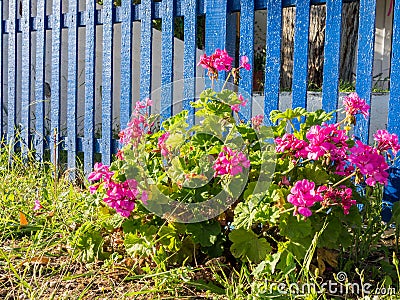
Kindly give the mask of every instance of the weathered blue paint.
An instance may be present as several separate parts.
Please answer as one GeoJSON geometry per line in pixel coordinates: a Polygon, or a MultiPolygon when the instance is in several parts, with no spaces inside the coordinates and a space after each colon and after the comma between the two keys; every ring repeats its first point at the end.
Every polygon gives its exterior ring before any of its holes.
{"type": "MultiPolygon", "coordinates": [[[[240,52],[239,63],[241,56],[247,56],[249,60],[249,64],[253,67],[254,47],[254,0],[241,0],[240,27],[240,47],[239,54],[240,52]]],[[[252,95],[253,85],[253,69],[248,70],[242,69],[240,71],[240,77],[239,88],[245,92],[249,95],[252,95]]],[[[246,122],[251,119],[252,111],[252,106],[251,99],[247,99],[248,103],[245,107],[241,108],[240,113],[242,117],[246,122]]]]}
{"type": "Polygon", "coordinates": [[[161,67],[161,109],[160,113],[163,118],[167,118],[172,115],[173,93],[173,89],[170,83],[173,82],[173,72],[174,34],[174,0],[163,0],[162,13],[162,24],[161,67]]]}
{"type": "Polygon", "coordinates": [[[60,83],[61,75],[61,0],[53,0],[52,31],[52,56],[51,91],[51,137],[50,141],[51,159],[54,164],[58,162],[59,149],[60,119],[60,95],[61,97],[60,89],[61,81],[60,83]]]}
{"type": "MultiPolygon", "coordinates": [[[[390,96],[388,118],[388,131],[396,134],[400,137],[400,1],[395,1],[393,21],[392,49],[390,83],[390,96]]],[[[382,214],[384,221],[389,221],[391,216],[391,208],[393,203],[400,200],[400,161],[396,160],[395,164],[389,171],[389,181],[384,191],[384,204],[382,214]]]]}
{"type": "Polygon", "coordinates": [[[3,25],[3,2],[4,1],[0,0],[0,54],[0,104],[0,139],[3,139],[4,134],[3,129],[3,116],[4,104],[3,102],[5,97],[3,91],[3,80],[4,72],[3,67],[4,69],[3,62],[3,55],[2,51],[3,47],[3,34],[4,30],[3,25]]]}
{"type": "MultiPolygon", "coordinates": [[[[162,19],[162,2],[152,2],[152,19],[162,19]]],[[[175,10],[174,17],[184,17],[185,1],[177,0],[175,3],[175,10]]],[[[233,0],[227,2],[228,13],[240,12],[240,0],[233,0]]],[[[197,15],[204,15],[206,12],[207,0],[197,0],[197,15]]],[[[121,2],[121,7],[114,7],[115,15],[114,24],[121,23],[123,19],[122,6],[123,2],[121,2]]],[[[132,5],[132,21],[140,21],[140,5],[132,5]]],[[[267,9],[267,4],[269,0],[254,0],[255,10],[263,10],[267,9]]],[[[78,26],[82,27],[86,26],[85,10],[80,12],[78,12],[78,26]]],[[[61,15],[61,28],[68,28],[68,13],[66,13],[61,15]]],[[[101,10],[95,10],[96,25],[102,25],[103,21],[101,15],[101,10]]],[[[51,20],[52,16],[49,16],[49,18],[45,17],[45,30],[52,30],[51,20]]],[[[282,0],[282,6],[285,7],[295,6],[295,0],[282,0]]],[[[36,17],[31,17],[32,31],[37,31],[37,21],[36,17]]],[[[311,0],[311,4],[317,5],[326,3],[326,0],[311,0]]],[[[17,18],[16,28],[17,32],[21,32],[20,20],[17,18]]],[[[6,19],[5,24],[4,33],[8,33],[8,22],[6,19]]],[[[355,0],[342,0],[344,3],[357,1],[355,0]]]]}
{"type": "Polygon", "coordinates": [[[31,9],[30,0],[24,0],[22,3],[22,18],[21,22],[22,36],[22,64],[21,66],[24,73],[22,77],[21,86],[22,91],[21,94],[21,142],[22,140],[21,148],[23,156],[26,156],[28,151],[29,146],[30,130],[30,113],[31,91],[31,32],[30,21],[31,9]]]}
{"type": "MultiPolygon", "coordinates": [[[[234,30],[227,30],[226,37],[225,48],[229,55],[234,58],[237,56],[237,43],[238,33],[234,30]]],[[[235,13],[227,13],[226,24],[227,28],[239,28],[239,14],[235,13]]],[[[233,77],[229,78],[229,82],[233,82],[233,77]]],[[[228,9],[227,12],[229,12],[228,9]]]]}
{"type": "MultiPolygon", "coordinates": [[[[356,91],[361,98],[365,99],[369,105],[371,102],[372,78],[373,69],[374,49],[375,27],[375,22],[376,0],[360,0],[359,21],[358,49],[357,60],[356,83],[356,91]]],[[[355,136],[365,143],[368,143],[369,131],[369,125],[370,121],[368,117],[366,120],[363,116],[357,116],[356,121],[357,123],[354,129],[355,136]]]]}
{"type": "MultiPolygon", "coordinates": [[[[223,0],[206,0],[206,21],[205,46],[205,50],[207,55],[211,55],[217,48],[222,49],[226,49],[227,15],[227,1],[223,0]]],[[[219,80],[224,81],[226,76],[225,72],[220,72],[219,80]]]]}
{"type": "Polygon", "coordinates": [[[152,5],[151,0],[142,0],[140,6],[141,30],[141,51],[140,58],[141,56],[140,85],[140,99],[141,101],[150,96],[151,90],[151,77],[152,71],[151,67],[152,61],[152,57],[151,53],[152,47],[152,5]]]}
{"type": "Polygon", "coordinates": [[[294,41],[293,68],[292,93],[292,107],[307,107],[307,98],[308,76],[308,47],[309,33],[310,11],[310,0],[296,0],[296,9],[294,41]]]}
{"type": "Polygon", "coordinates": [[[68,151],[68,167],[70,171],[70,178],[74,180],[75,174],[77,147],[77,121],[76,117],[77,113],[78,70],[77,66],[78,58],[78,5],[76,0],[69,0],[69,12],[68,35],[68,83],[67,90],[68,88],[67,101],[67,129],[68,133],[66,142],[68,151]]]}
{"type": "Polygon", "coordinates": [[[264,89],[265,93],[264,106],[264,117],[268,119],[270,111],[279,108],[279,91],[280,85],[281,49],[282,27],[282,5],[280,1],[268,0],[267,23],[268,25],[266,35],[266,53],[265,76],[265,80],[264,89]]]}
{"type": "Polygon", "coordinates": [[[102,160],[103,164],[110,165],[111,161],[112,131],[112,108],[113,86],[113,13],[114,0],[103,0],[103,52],[102,95],[102,160]]]}
{"type": "Polygon", "coordinates": [[[184,17],[184,37],[185,41],[184,50],[184,64],[183,75],[184,79],[183,102],[183,109],[189,111],[189,121],[190,125],[194,123],[194,109],[190,106],[190,102],[194,101],[195,95],[195,82],[194,78],[196,77],[196,31],[197,23],[196,4],[196,0],[185,0],[184,17]]]}
{"type": "MultiPolygon", "coordinates": [[[[391,64],[390,85],[390,96],[388,118],[388,130],[400,136],[400,1],[396,1],[394,11],[393,29],[392,50],[391,64]]],[[[396,162],[399,164],[399,161],[396,162]]]]}
{"type": "MultiPolygon", "coordinates": [[[[325,36],[324,59],[323,86],[322,93],[323,93],[322,106],[325,110],[330,111],[337,109],[339,93],[339,69],[341,33],[342,13],[342,0],[328,0],[326,7],[326,23],[325,36]]],[[[336,122],[336,113],[331,121],[332,122],[336,122]]]]}
{"type": "Polygon", "coordinates": [[[120,128],[124,129],[127,125],[131,116],[132,108],[132,31],[133,7],[131,1],[121,1],[121,16],[122,20],[121,29],[121,90],[120,113],[120,128]]]}
{"type": "Polygon", "coordinates": [[[94,102],[95,80],[94,76],[95,68],[95,42],[96,38],[95,29],[95,0],[86,0],[86,43],[85,66],[85,108],[84,131],[84,143],[83,147],[84,151],[84,171],[87,175],[92,169],[93,165],[94,143],[94,102]]]}
{"type": "MultiPolygon", "coordinates": [[[[162,19],[162,2],[152,2],[152,19],[162,19]]],[[[175,10],[174,17],[183,17],[184,13],[185,1],[177,0],[175,3],[175,10]]],[[[231,13],[240,11],[240,0],[235,0],[231,1],[227,1],[228,12],[231,13]]],[[[197,15],[202,15],[206,13],[207,0],[197,0],[197,15]]],[[[267,4],[269,0],[254,0],[255,4],[255,10],[263,10],[267,9],[267,4]]],[[[115,15],[114,24],[122,22],[122,7],[114,7],[115,11],[115,15]]],[[[78,12],[78,26],[82,27],[86,26],[85,10],[80,12],[78,12]]],[[[139,9],[140,5],[132,6],[133,10],[132,21],[140,21],[140,11],[139,9]]],[[[61,28],[68,28],[68,13],[66,13],[61,15],[61,28]]],[[[95,10],[96,20],[96,25],[102,25],[103,23],[101,15],[101,10],[95,10]]],[[[285,7],[295,6],[295,0],[282,0],[282,6],[285,7]]],[[[51,22],[51,16],[45,18],[45,26],[46,30],[52,29],[51,22]]],[[[32,31],[37,31],[37,22],[36,17],[31,17],[32,31]]],[[[326,0],[311,0],[311,4],[317,5],[326,3],[326,0]]],[[[17,32],[21,32],[20,20],[17,18],[17,32]]],[[[5,34],[9,32],[7,24],[4,29],[5,34]]],[[[344,3],[349,2],[353,2],[356,0],[343,0],[344,3]]],[[[5,24],[9,23],[6,19],[5,24]]]]}
{"type": "Polygon", "coordinates": [[[16,0],[9,0],[9,11],[8,34],[8,117],[7,140],[8,143],[14,144],[16,119],[15,110],[16,103],[17,73],[17,46],[16,27],[17,13],[16,0]]]}
{"type": "Polygon", "coordinates": [[[45,115],[44,108],[45,94],[44,90],[45,78],[45,57],[46,53],[45,48],[46,43],[45,26],[45,0],[37,0],[36,32],[36,52],[35,81],[35,117],[36,115],[35,125],[34,146],[38,155],[38,159],[42,159],[46,143],[45,142],[44,113],[45,115]]]}

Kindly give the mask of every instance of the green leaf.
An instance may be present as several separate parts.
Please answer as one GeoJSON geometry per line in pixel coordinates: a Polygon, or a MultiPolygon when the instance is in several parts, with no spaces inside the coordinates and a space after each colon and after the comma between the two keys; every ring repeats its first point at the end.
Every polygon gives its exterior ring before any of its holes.
{"type": "Polygon", "coordinates": [[[315,182],[316,186],[322,185],[328,183],[329,179],[329,175],[326,171],[316,164],[308,164],[304,167],[299,169],[299,173],[301,174],[302,178],[315,182]]]}
{"type": "Polygon", "coordinates": [[[97,258],[101,257],[102,253],[102,246],[104,242],[103,238],[100,233],[98,229],[89,221],[87,221],[76,231],[75,236],[74,245],[76,249],[80,251],[81,255],[81,260],[84,262],[93,262],[97,258]]]}
{"type": "Polygon", "coordinates": [[[185,172],[185,169],[183,165],[179,156],[175,156],[172,160],[171,162],[171,166],[167,169],[167,173],[170,178],[175,182],[180,181],[178,180],[183,180],[185,172]]]}
{"type": "Polygon", "coordinates": [[[134,233],[141,228],[141,220],[139,219],[127,219],[123,222],[122,226],[124,234],[130,233],[134,233]]]}
{"type": "Polygon", "coordinates": [[[103,239],[101,235],[98,231],[91,231],[93,232],[88,232],[78,238],[77,242],[76,247],[80,249],[81,251],[82,256],[81,257],[82,261],[87,262],[92,262],[101,255],[102,250],[101,247],[103,243],[103,239]]]}
{"type": "Polygon", "coordinates": [[[193,241],[190,237],[186,237],[182,242],[181,248],[171,256],[169,260],[172,264],[174,263],[182,265],[184,261],[192,261],[193,259],[194,252],[195,248],[193,241]]]}
{"type": "Polygon", "coordinates": [[[343,229],[347,232],[347,227],[344,227],[342,223],[336,218],[330,218],[330,219],[325,229],[318,240],[318,247],[323,248],[333,249],[337,248],[337,246],[341,244],[341,240],[339,238],[343,229]]]}
{"type": "MultiPolygon", "coordinates": [[[[193,132],[195,132],[195,133],[191,138],[191,140],[192,146],[197,147],[208,149],[209,148],[214,147],[214,145],[219,145],[217,154],[218,153],[220,152],[222,141],[215,136],[209,133],[199,132],[200,131],[205,131],[203,127],[203,125],[197,125],[193,126],[193,132]]],[[[214,132],[217,130],[221,130],[221,132],[217,134],[222,136],[222,128],[218,129],[213,128],[210,132],[214,132]]]]}
{"type": "Polygon", "coordinates": [[[224,246],[226,242],[226,236],[221,234],[217,236],[217,239],[212,246],[208,247],[203,247],[202,246],[201,251],[206,254],[210,257],[213,258],[219,257],[224,254],[223,253],[224,249],[225,249],[224,246]]]}
{"type": "Polygon", "coordinates": [[[306,120],[304,124],[306,125],[306,128],[310,128],[312,126],[317,125],[321,125],[322,123],[327,121],[331,119],[333,115],[333,112],[328,113],[324,110],[323,109],[319,109],[313,112],[308,112],[307,115],[306,120]]]}
{"type": "Polygon", "coordinates": [[[169,118],[162,123],[162,127],[167,131],[173,133],[178,131],[182,131],[186,129],[189,126],[186,121],[188,116],[188,110],[184,110],[179,113],[169,118]]]}
{"type": "Polygon", "coordinates": [[[280,226],[279,224],[281,231],[281,235],[285,236],[292,240],[301,240],[306,237],[310,237],[312,233],[311,221],[309,218],[305,220],[300,220],[299,222],[295,216],[289,215],[286,217],[281,219],[280,226]]]}
{"type": "Polygon", "coordinates": [[[174,223],[170,223],[166,226],[163,226],[159,231],[158,236],[159,234],[159,242],[164,245],[171,251],[175,252],[179,250],[180,249],[182,245],[181,238],[182,235],[185,231],[185,226],[184,224],[174,223]]]}
{"type": "Polygon", "coordinates": [[[126,250],[128,254],[129,255],[133,257],[138,255],[149,256],[151,255],[153,246],[154,246],[151,241],[147,240],[146,238],[140,237],[136,234],[132,233],[127,233],[129,234],[125,235],[124,244],[126,250]]]}
{"type": "Polygon", "coordinates": [[[400,225],[400,201],[393,203],[392,214],[392,216],[390,222],[396,224],[396,226],[400,225]]]}
{"type": "Polygon", "coordinates": [[[280,212],[278,207],[274,205],[272,207],[270,203],[263,205],[262,208],[257,211],[255,215],[255,220],[261,223],[263,223],[276,224],[278,221],[280,217],[280,212]]]}
{"type": "Polygon", "coordinates": [[[240,104],[241,102],[238,97],[238,95],[237,93],[233,91],[228,89],[225,89],[218,93],[217,92],[216,98],[222,102],[229,105],[240,104]]]}
{"type": "Polygon", "coordinates": [[[288,120],[297,119],[303,116],[306,116],[307,114],[307,110],[304,108],[298,107],[294,109],[287,109],[287,110],[283,112],[278,110],[275,110],[271,111],[270,116],[270,120],[274,123],[276,123],[279,119],[288,120]]]}
{"type": "Polygon", "coordinates": [[[263,279],[263,276],[268,275],[274,274],[275,272],[276,267],[281,257],[281,254],[282,253],[278,252],[274,254],[268,254],[265,260],[263,261],[259,264],[257,266],[254,270],[252,274],[253,275],[257,278],[263,279]]]}
{"type": "Polygon", "coordinates": [[[168,138],[165,143],[167,146],[172,148],[173,149],[180,147],[185,141],[185,138],[183,134],[179,133],[172,133],[168,138]]]}
{"type": "Polygon", "coordinates": [[[250,229],[252,227],[257,211],[254,207],[250,207],[249,203],[240,202],[236,207],[234,213],[235,214],[234,221],[232,224],[236,229],[242,228],[246,229],[250,229]]]}
{"type": "Polygon", "coordinates": [[[139,177],[142,173],[138,166],[135,164],[127,164],[125,167],[125,174],[127,179],[135,179],[139,177]]]}
{"type": "Polygon", "coordinates": [[[268,242],[263,238],[259,238],[254,232],[250,230],[240,229],[236,229],[229,234],[229,238],[233,243],[230,248],[231,251],[234,257],[239,258],[243,260],[249,260],[253,262],[257,263],[263,260],[266,256],[272,249],[268,242]]]}
{"type": "Polygon", "coordinates": [[[192,238],[194,242],[199,244],[204,247],[209,247],[213,245],[216,241],[218,236],[221,231],[221,226],[218,222],[214,221],[203,221],[205,222],[187,224],[186,229],[188,234],[191,234],[192,238]]]}

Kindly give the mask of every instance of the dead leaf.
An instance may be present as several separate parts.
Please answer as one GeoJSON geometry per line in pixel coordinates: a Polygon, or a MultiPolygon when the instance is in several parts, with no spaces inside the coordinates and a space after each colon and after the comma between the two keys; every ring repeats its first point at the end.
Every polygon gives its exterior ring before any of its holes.
{"type": "Polygon", "coordinates": [[[28,222],[25,214],[20,211],[19,210],[20,226],[27,226],[28,224],[28,222]]]}
{"type": "Polygon", "coordinates": [[[42,256],[35,256],[30,259],[24,260],[22,263],[22,265],[29,264],[46,265],[50,262],[50,258],[42,256]]]}
{"type": "Polygon", "coordinates": [[[332,267],[336,269],[338,264],[337,260],[339,253],[333,250],[326,249],[322,248],[318,248],[320,249],[317,249],[317,255],[318,269],[321,276],[324,272],[326,268],[326,263],[332,267]]]}

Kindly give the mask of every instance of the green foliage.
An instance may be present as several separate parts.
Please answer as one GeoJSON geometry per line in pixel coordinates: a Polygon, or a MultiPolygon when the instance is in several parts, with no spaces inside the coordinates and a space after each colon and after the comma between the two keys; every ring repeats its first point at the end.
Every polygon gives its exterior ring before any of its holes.
{"type": "Polygon", "coordinates": [[[238,258],[251,261],[256,263],[262,261],[266,256],[272,249],[268,242],[264,238],[260,238],[253,232],[248,230],[242,229],[238,229],[233,231],[229,234],[229,238],[233,243],[230,249],[233,255],[238,258]]]}
{"type": "Polygon", "coordinates": [[[93,226],[92,222],[85,222],[77,231],[75,235],[76,237],[72,244],[78,250],[77,252],[81,256],[81,260],[85,262],[92,262],[96,259],[103,258],[102,251],[102,246],[104,242],[102,237],[98,229],[93,226]]]}

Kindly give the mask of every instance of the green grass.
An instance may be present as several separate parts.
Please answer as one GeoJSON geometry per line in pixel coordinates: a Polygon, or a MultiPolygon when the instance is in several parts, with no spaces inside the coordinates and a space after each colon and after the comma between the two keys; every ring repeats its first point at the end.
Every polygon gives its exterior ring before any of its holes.
{"type": "MultiPolygon", "coordinates": [[[[150,299],[156,298],[173,299],[178,297],[189,298],[204,294],[201,290],[208,289],[221,292],[220,288],[193,279],[203,268],[197,269],[185,266],[166,271],[150,268],[151,263],[129,258],[121,247],[118,232],[108,231],[102,225],[103,220],[99,216],[99,204],[86,188],[68,180],[68,172],[61,174],[54,174],[55,169],[53,165],[36,161],[33,156],[23,159],[20,154],[13,153],[3,144],[0,150],[0,207],[0,299],[150,299]],[[77,248],[77,240],[82,234],[82,227],[87,226],[101,229],[101,233],[105,238],[102,247],[112,254],[100,259],[95,258],[90,264],[82,261],[83,250],[77,248]],[[37,211],[32,210],[36,199],[40,201],[43,208],[37,211]],[[21,214],[26,218],[27,224],[24,224],[21,214]]],[[[86,182],[81,174],[76,182],[86,182]]]]}

